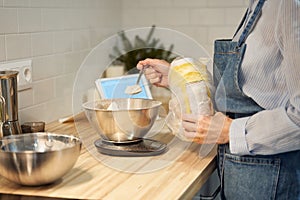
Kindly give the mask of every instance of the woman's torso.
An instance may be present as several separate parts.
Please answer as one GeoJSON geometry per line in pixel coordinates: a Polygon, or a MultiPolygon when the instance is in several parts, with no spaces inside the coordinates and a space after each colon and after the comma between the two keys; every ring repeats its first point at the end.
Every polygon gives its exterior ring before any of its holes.
{"type": "Polygon", "coordinates": [[[266,1],[262,10],[262,14],[255,27],[249,36],[246,41],[247,47],[241,69],[239,72],[239,83],[244,93],[255,100],[259,105],[265,109],[271,109],[286,105],[289,98],[286,88],[285,77],[283,71],[283,58],[278,40],[279,35],[278,24],[279,21],[278,16],[280,4],[280,0],[272,0],[270,1],[266,1]]]}

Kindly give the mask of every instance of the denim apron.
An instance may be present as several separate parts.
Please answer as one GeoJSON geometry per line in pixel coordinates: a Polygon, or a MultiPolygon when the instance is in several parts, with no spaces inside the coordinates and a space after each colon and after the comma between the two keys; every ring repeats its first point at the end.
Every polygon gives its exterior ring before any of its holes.
{"type": "MultiPolygon", "coordinates": [[[[220,178],[221,188],[221,198],[226,199],[249,200],[247,199],[258,200],[271,199],[296,200],[300,200],[300,151],[296,151],[274,155],[241,156],[230,153],[229,144],[218,146],[218,170],[220,178]]],[[[257,112],[264,110],[255,101],[243,93],[238,81],[238,74],[247,45],[245,41],[259,18],[265,0],[259,0],[259,1],[252,15],[237,42],[230,40],[215,40],[213,77],[216,88],[215,99],[215,104],[216,110],[223,112],[233,119],[252,115],[257,112]]]]}

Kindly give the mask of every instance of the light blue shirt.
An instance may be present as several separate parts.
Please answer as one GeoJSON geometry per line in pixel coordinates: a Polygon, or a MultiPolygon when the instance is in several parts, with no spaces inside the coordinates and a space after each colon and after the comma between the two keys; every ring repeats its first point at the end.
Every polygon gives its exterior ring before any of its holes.
{"type": "MultiPolygon", "coordinates": [[[[230,130],[230,152],[242,155],[269,154],[276,154],[300,149],[300,0],[267,0],[262,10],[262,14],[254,29],[246,40],[247,48],[239,75],[240,84],[244,93],[255,100],[264,110],[252,116],[233,120],[230,130]]],[[[254,7],[256,2],[252,2],[250,6],[254,7]]]]}

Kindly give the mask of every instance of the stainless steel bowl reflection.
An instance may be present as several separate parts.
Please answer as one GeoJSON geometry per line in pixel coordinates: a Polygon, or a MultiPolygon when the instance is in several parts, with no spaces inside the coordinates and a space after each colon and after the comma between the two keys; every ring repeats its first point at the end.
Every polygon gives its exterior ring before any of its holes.
{"type": "Polygon", "coordinates": [[[91,125],[100,135],[103,140],[111,142],[118,142],[116,143],[128,142],[140,139],[144,137],[149,131],[153,125],[158,115],[161,103],[162,102],[148,99],[138,99],[130,98],[128,99],[108,99],[98,100],[90,102],[83,104],[85,111],[87,117],[91,125]]]}
{"type": "Polygon", "coordinates": [[[79,138],[73,136],[42,132],[40,133],[32,133],[7,136],[0,140],[1,144],[0,155],[0,174],[7,179],[14,182],[22,185],[35,186],[47,184],[51,183],[59,179],[63,176],[73,167],[79,156],[82,144],[79,138]]]}

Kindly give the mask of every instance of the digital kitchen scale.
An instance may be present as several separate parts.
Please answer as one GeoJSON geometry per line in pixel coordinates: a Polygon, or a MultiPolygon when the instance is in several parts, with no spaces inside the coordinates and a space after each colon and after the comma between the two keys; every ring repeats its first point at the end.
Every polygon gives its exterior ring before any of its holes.
{"type": "Polygon", "coordinates": [[[153,156],[163,154],[167,149],[167,145],[158,141],[150,139],[139,139],[131,141],[125,142],[120,142],[122,143],[116,142],[106,141],[101,139],[97,139],[94,143],[98,151],[99,152],[103,154],[113,156],[134,157],[153,156]]]}

